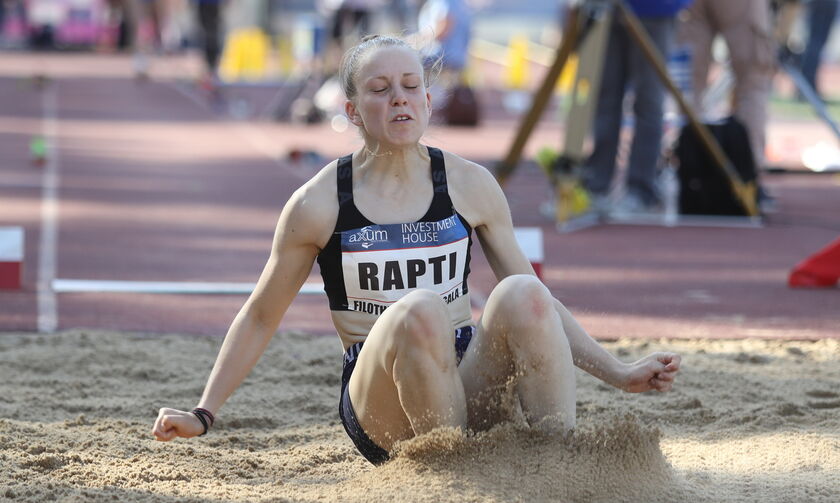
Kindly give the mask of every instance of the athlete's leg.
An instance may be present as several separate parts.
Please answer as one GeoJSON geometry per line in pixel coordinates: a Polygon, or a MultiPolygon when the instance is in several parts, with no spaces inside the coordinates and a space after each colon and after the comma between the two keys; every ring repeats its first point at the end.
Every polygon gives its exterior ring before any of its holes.
{"type": "Polygon", "coordinates": [[[418,290],[407,295],[386,310],[375,324],[365,342],[349,384],[350,399],[360,424],[370,438],[383,449],[390,450],[394,443],[424,433],[441,426],[466,427],[466,406],[463,388],[456,364],[454,346],[454,331],[445,303],[436,293],[426,290],[418,290]]]}
{"type": "Polygon", "coordinates": [[[572,429],[575,423],[575,377],[571,352],[561,319],[555,308],[555,301],[546,287],[535,277],[528,275],[515,275],[504,279],[491,293],[476,333],[459,367],[467,399],[470,428],[485,429],[509,417],[500,399],[508,381],[514,377],[516,396],[529,423],[564,433],[572,429]]]}

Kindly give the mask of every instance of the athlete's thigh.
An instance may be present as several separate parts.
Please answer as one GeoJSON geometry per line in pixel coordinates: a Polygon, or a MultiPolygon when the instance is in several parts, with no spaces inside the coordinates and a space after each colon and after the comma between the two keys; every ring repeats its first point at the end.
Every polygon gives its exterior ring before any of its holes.
{"type": "Polygon", "coordinates": [[[399,328],[394,316],[388,316],[389,309],[378,320],[367,337],[360,353],[348,385],[351,403],[361,426],[372,440],[387,450],[385,439],[392,436],[395,441],[412,437],[411,425],[402,408],[397,390],[392,377],[386,371],[387,359],[392,358],[394,339],[399,328]]]}
{"type": "MultiPolygon", "coordinates": [[[[413,317],[408,314],[412,309],[418,309],[418,305],[433,301],[442,302],[436,294],[424,296],[420,291],[408,295],[388,308],[377,320],[366,339],[357,361],[356,366],[348,384],[351,402],[360,424],[372,440],[387,450],[395,441],[410,438],[414,435],[412,427],[400,401],[398,390],[392,374],[396,352],[400,343],[404,346],[410,339],[407,335],[407,324],[413,317]]],[[[446,322],[436,323],[438,330],[445,331],[452,337],[452,350],[454,355],[454,330],[447,318],[446,322]]],[[[445,306],[440,309],[445,311],[445,306]]]]}

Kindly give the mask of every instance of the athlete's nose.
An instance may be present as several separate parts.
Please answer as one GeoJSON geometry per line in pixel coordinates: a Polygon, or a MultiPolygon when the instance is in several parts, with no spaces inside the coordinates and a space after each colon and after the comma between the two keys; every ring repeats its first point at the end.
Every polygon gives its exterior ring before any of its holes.
{"type": "Polygon", "coordinates": [[[404,91],[400,88],[395,88],[392,98],[392,105],[397,106],[405,105],[407,102],[407,97],[404,91]]]}

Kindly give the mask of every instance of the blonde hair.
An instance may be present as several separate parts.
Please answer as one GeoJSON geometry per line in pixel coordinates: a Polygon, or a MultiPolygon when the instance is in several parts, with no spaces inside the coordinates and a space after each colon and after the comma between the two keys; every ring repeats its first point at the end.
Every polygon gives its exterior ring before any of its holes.
{"type": "Polygon", "coordinates": [[[346,51],[341,60],[338,77],[343,91],[348,100],[353,100],[358,92],[355,81],[362,61],[365,55],[377,49],[394,47],[408,49],[415,53],[423,68],[424,83],[427,88],[432,84],[439,73],[442,65],[440,56],[430,61],[424,59],[421,53],[402,38],[390,35],[367,35],[360,42],[346,51]]]}

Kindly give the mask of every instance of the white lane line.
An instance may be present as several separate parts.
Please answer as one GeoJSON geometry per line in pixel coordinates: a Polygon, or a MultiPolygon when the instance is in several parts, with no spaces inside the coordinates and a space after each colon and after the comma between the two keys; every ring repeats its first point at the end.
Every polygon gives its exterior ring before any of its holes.
{"type": "MultiPolygon", "coordinates": [[[[133,281],[99,280],[69,279],[54,279],[52,283],[52,291],[59,293],[138,293],[161,294],[250,294],[254,289],[256,285],[252,283],[198,282],[133,281]]],[[[323,283],[313,282],[306,282],[297,293],[308,295],[323,294],[323,283]]]]}
{"type": "Polygon", "coordinates": [[[59,151],[56,144],[58,131],[57,110],[58,95],[57,90],[57,80],[43,90],[42,99],[42,132],[47,144],[46,162],[42,180],[41,207],[41,220],[37,290],[38,318],[37,322],[38,332],[51,333],[56,331],[58,322],[56,297],[51,287],[51,283],[56,274],[58,223],[59,151]]]}

